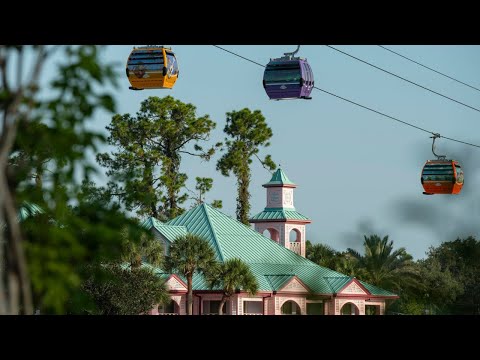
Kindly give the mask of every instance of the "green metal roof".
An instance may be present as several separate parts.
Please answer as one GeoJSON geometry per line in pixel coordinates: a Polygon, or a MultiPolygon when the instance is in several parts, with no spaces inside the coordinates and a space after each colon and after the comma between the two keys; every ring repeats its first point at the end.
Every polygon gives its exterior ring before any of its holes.
{"type": "Polygon", "coordinates": [[[206,204],[201,204],[176,218],[167,222],[168,225],[185,226],[188,232],[204,237],[210,244],[216,252],[217,260],[224,261],[223,253],[220,247],[221,246],[216,235],[209,216],[208,209],[215,210],[206,204]]]}
{"type": "Polygon", "coordinates": [[[274,186],[289,185],[295,185],[292,181],[291,182],[281,168],[278,168],[273,175],[270,181],[262,186],[267,187],[274,186]]]}
{"type": "MultiPolygon", "coordinates": [[[[334,293],[331,289],[325,278],[328,277],[337,277],[349,280],[349,277],[327,268],[322,267],[292,252],[293,254],[306,261],[301,264],[296,265],[284,264],[249,264],[252,271],[259,282],[261,290],[277,290],[277,288],[273,288],[270,280],[272,275],[283,276],[286,274],[296,275],[305,285],[315,293],[330,294],[334,293]],[[262,283],[267,283],[268,287],[262,285],[262,283]]],[[[281,287],[280,285],[274,283],[273,285],[281,287]]],[[[285,248],[284,248],[284,250],[291,251],[285,248]]],[[[280,282],[280,278],[278,278],[278,282],[280,282]]]]}
{"type": "Polygon", "coordinates": [[[21,206],[18,212],[17,217],[18,221],[21,222],[27,219],[28,217],[33,216],[44,213],[44,210],[39,206],[33,203],[31,203],[24,201],[21,206]]]}
{"type": "Polygon", "coordinates": [[[266,208],[265,210],[255,215],[248,220],[250,221],[254,221],[275,220],[310,220],[309,218],[303,215],[295,210],[288,210],[284,208],[266,208]]]}
{"type": "Polygon", "coordinates": [[[346,277],[326,277],[325,279],[330,288],[333,293],[336,293],[346,285],[352,278],[348,276],[344,276],[346,277]]]}
{"type": "Polygon", "coordinates": [[[286,275],[264,275],[270,285],[272,290],[276,291],[280,289],[291,279],[296,275],[290,274],[286,275]]]}
{"type": "Polygon", "coordinates": [[[153,227],[161,225],[163,225],[163,223],[155,218],[154,217],[150,217],[141,223],[141,226],[148,230],[149,230],[153,227]]]}
{"type": "Polygon", "coordinates": [[[359,280],[359,281],[368,291],[374,295],[375,295],[396,296],[398,295],[378,287],[364,282],[359,280]]]}
{"type": "MultiPolygon", "coordinates": [[[[260,291],[279,290],[294,274],[310,289],[315,293],[332,294],[345,285],[352,278],[345,275],[318,265],[264,236],[256,231],[252,227],[244,225],[233,218],[206,204],[201,204],[165,224],[155,226],[163,235],[169,226],[173,225],[177,228],[183,227],[189,232],[204,237],[212,246],[216,254],[217,260],[222,261],[233,258],[239,258],[248,264],[258,282],[260,291]]],[[[210,290],[202,275],[196,274],[193,279],[193,290],[210,290]]],[[[375,295],[393,296],[394,294],[362,282],[365,287],[375,295]]]]}
{"type": "MultiPolygon", "coordinates": [[[[45,211],[39,206],[33,203],[28,202],[24,201],[21,205],[17,213],[17,222],[21,223],[22,222],[24,221],[28,218],[36,215],[45,213],[45,211]]],[[[0,221],[0,228],[2,229],[6,228],[6,224],[2,221],[1,223],[0,221]]]]}
{"type": "Polygon", "coordinates": [[[185,235],[187,234],[187,230],[185,226],[179,226],[167,225],[152,217],[150,217],[141,224],[144,228],[151,230],[150,229],[154,228],[170,242],[174,241],[176,237],[185,235]]]}

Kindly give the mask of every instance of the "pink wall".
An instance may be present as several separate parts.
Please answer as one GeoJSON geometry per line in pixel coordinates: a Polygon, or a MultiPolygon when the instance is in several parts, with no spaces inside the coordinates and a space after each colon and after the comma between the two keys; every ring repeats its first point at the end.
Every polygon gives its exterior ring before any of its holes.
{"type": "MultiPolygon", "coordinates": [[[[307,309],[307,304],[306,295],[302,294],[293,294],[286,292],[269,296],[268,294],[261,294],[254,296],[250,296],[247,294],[236,294],[230,298],[229,314],[234,315],[244,315],[243,302],[255,299],[262,299],[263,310],[265,315],[282,315],[282,306],[288,301],[294,301],[300,308],[301,314],[305,316],[307,309]]],[[[340,315],[342,307],[347,303],[351,303],[358,308],[359,315],[365,315],[365,305],[374,305],[379,307],[380,316],[385,314],[385,300],[381,299],[370,299],[368,295],[362,298],[357,296],[353,297],[343,296],[340,295],[330,300],[328,299],[323,299],[325,315],[340,315]]],[[[198,296],[194,296],[194,315],[199,315],[198,310],[199,310],[200,298],[205,301],[212,300],[221,300],[221,293],[203,293],[198,296]]],[[[179,305],[180,315],[186,315],[186,294],[172,294],[171,298],[179,305]]],[[[152,315],[163,315],[158,313],[157,305],[147,314],[152,315]]]]}

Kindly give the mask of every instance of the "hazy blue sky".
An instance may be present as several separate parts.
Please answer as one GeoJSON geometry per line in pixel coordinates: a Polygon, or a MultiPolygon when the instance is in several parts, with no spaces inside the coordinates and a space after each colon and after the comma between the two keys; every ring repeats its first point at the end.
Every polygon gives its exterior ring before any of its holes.
{"type": "MultiPolygon", "coordinates": [[[[403,246],[417,258],[423,257],[429,246],[469,235],[480,236],[480,149],[442,139],[438,140],[437,150],[460,161],[465,170],[465,185],[460,195],[425,196],[420,182],[420,173],[425,161],[433,157],[429,135],[358,107],[316,90],[312,92],[313,100],[270,101],[262,86],[263,69],[209,45],[168,45],[175,51],[180,69],[180,76],[173,90],[130,91],[124,73],[126,60],[133,46],[110,46],[103,54],[106,61],[119,61],[120,88],[116,90],[117,109],[119,113],[137,113],[141,101],[150,96],[171,96],[196,106],[198,115],[208,114],[218,124],[211,137],[211,144],[224,139],[225,112],[246,108],[261,110],[273,132],[272,145],[259,155],[271,154],[274,161],[280,164],[290,179],[298,185],[294,197],[296,209],[313,220],[307,227],[307,239],[328,244],[340,251],[350,247],[360,250],[364,234],[389,235],[397,247],[403,246]]],[[[325,47],[326,46],[302,46],[298,55],[307,58],[313,69],[316,86],[445,136],[480,144],[480,113],[418,88],[325,47]]],[[[473,106],[480,107],[480,93],[422,68],[376,46],[358,46],[336,46],[372,63],[473,106]]],[[[480,46],[405,46],[390,48],[480,88],[480,46]]],[[[182,170],[189,175],[188,187],[193,190],[195,176],[212,177],[215,185],[207,198],[208,203],[217,198],[223,200],[224,212],[235,217],[236,182],[233,177],[226,178],[214,170],[219,153],[208,164],[187,156],[183,157],[182,170]]],[[[294,51],[295,45],[276,46],[262,45],[225,45],[224,47],[263,64],[287,51],[294,51]]],[[[251,199],[252,215],[263,210],[266,202],[265,189],[261,186],[272,176],[255,161],[252,166],[251,199]]],[[[94,128],[104,131],[112,117],[98,114],[94,122],[94,128]]]]}

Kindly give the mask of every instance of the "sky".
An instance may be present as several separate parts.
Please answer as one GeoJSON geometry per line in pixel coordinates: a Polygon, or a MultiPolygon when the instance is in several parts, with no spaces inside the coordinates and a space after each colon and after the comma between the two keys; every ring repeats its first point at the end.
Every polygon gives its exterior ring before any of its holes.
{"type": "MultiPolygon", "coordinates": [[[[324,243],[341,252],[349,247],[361,251],[365,235],[389,236],[396,248],[403,247],[417,259],[425,257],[428,247],[472,235],[480,237],[480,149],[442,139],[437,140],[437,152],[460,161],[465,171],[465,184],[460,194],[425,196],[420,181],[421,171],[426,159],[433,159],[429,134],[363,109],[317,90],[313,90],[311,100],[270,101],[262,86],[263,68],[208,45],[184,45],[166,44],[175,51],[180,70],[180,76],[173,89],[132,91],[124,74],[125,64],[133,45],[108,46],[101,60],[117,62],[120,86],[114,90],[118,114],[136,114],[142,101],[151,96],[170,96],[196,106],[198,117],[207,114],[217,123],[209,144],[225,140],[223,131],[227,112],[247,108],[261,111],[273,132],[270,147],[261,149],[260,158],[270,153],[273,159],[298,186],[293,193],[296,210],[310,218],[313,222],[307,226],[306,238],[314,243],[324,243]]],[[[441,135],[480,145],[480,113],[405,82],[339,53],[323,45],[302,45],[297,55],[307,59],[313,70],[317,87],[336,94],[441,135]]],[[[480,92],[443,77],[373,45],[337,46],[337,48],[469,105],[480,108],[480,92]]],[[[480,89],[480,46],[447,46],[391,45],[391,49],[480,89]]],[[[217,153],[210,162],[203,162],[195,157],[183,156],[181,170],[189,176],[187,188],[194,190],[196,176],[213,178],[213,189],[207,196],[207,203],[220,198],[223,202],[223,212],[235,218],[236,200],[236,181],[234,177],[224,177],[214,169],[222,153],[217,153]]],[[[263,64],[287,52],[295,50],[296,45],[221,45],[225,48],[263,64]]],[[[255,160],[252,165],[251,198],[251,216],[262,211],[266,204],[266,189],[261,185],[269,181],[271,174],[255,160]]],[[[89,126],[105,134],[112,115],[98,112],[89,126]]],[[[104,185],[106,178],[98,177],[98,185],[104,185]]]]}

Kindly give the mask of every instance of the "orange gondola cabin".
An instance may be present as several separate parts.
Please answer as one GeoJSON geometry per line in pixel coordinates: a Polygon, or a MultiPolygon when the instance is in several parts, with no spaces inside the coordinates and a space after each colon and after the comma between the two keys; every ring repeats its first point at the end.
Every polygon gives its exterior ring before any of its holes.
{"type": "Polygon", "coordinates": [[[424,190],[423,194],[427,195],[440,194],[459,194],[464,184],[464,173],[458,161],[455,160],[440,159],[436,160],[427,160],[423,168],[421,176],[421,182],[424,190]]]}
{"type": "Polygon", "coordinates": [[[137,47],[132,50],[128,58],[126,68],[126,75],[131,85],[130,90],[156,89],[172,89],[179,75],[178,64],[174,53],[171,49],[161,46],[146,46],[144,47],[137,47]]]}

